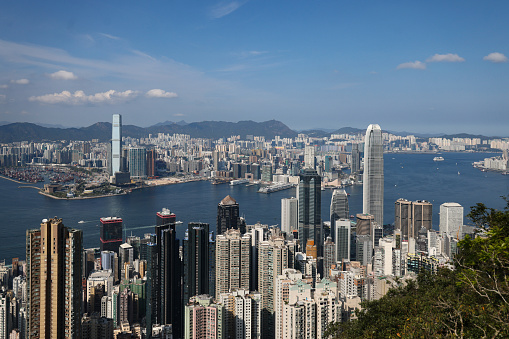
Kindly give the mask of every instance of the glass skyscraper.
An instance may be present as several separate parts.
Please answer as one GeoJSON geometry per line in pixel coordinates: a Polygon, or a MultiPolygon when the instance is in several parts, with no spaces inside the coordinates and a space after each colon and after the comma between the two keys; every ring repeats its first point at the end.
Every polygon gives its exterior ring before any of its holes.
{"type": "Polygon", "coordinates": [[[111,171],[110,175],[114,175],[117,171],[118,172],[122,171],[122,158],[121,154],[122,150],[122,118],[120,114],[114,114],[113,117],[112,129],[111,150],[111,167],[110,165],[111,171]]]}
{"type": "Polygon", "coordinates": [[[298,234],[301,250],[305,249],[308,240],[314,240],[316,244],[321,244],[319,236],[321,232],[321,178],[314,169],[306,168],[301,172],[298,190],[298,234]]]}
{"type": "Polygon", "coordinates": [[[366,132],[364,150],[364,162],[363,185],[363,213],[373,215],[375,220],[378,224],[383,225],[383,208],[384,186],[384,171],[383,154],[382,131],[379,125],[375,124],[368,125],[368,127],[366,132]]]}

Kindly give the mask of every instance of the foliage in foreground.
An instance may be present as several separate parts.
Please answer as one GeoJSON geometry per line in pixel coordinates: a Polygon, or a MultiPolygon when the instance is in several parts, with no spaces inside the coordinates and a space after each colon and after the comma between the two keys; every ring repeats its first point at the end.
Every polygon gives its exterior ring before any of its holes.
{"type": "Polygon", "coordinates": [[[362,303],[363,309],[356,312],[358,319],[345,323],[337,323],[332,325],[327,332],[330,338],[503,338],[509,337],[509,287],[507,279],[509,272],[509,202],[503,211],[488,208],[480,203],[471,208],[469,217],[483,232],[484,236],[473,239],[467,237],[458,244],[460,252],[455,259],[456,270],[441,269],[436,275],[421,273],[417,280],[391,290],[388,294],[379,300],[362,303]]]}

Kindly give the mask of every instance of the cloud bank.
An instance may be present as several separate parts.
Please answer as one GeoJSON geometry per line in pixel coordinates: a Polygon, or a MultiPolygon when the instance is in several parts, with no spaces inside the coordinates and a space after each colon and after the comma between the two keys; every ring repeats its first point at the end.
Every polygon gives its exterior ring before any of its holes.
{"type": "Polygon", "coordinates": [[[112,90],[100,93],[96,93],[92,95],[86,95],[81,89],[72,93],[66,90],[59,93],[48,94],[40,96],[33,96],[29,98],[29,101],[38,102],[46,104],[66,104],[77,105],[90,103],[95,104],[124,102],[137,96],[138,92],[137,91],[127,90],[123,92],[112,90]]]}

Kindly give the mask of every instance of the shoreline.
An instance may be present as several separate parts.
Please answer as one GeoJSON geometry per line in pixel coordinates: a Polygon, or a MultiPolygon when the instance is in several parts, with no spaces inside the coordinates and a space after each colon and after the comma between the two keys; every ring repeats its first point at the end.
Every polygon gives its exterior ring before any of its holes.
{"type": "Polygon", "coordinates": [[[26,182],[17,180],[1,175],[0,174],[0,178],[2,178],[19,184],[23,184],[28,185],[32,184],[32,185],[35,183],[26,182]]]}

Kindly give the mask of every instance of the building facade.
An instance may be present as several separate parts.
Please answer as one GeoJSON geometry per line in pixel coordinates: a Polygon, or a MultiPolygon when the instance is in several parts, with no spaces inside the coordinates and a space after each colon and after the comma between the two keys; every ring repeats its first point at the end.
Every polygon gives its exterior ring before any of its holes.
{"type": "Polygon", "coordinates": [[[375,220],[378,224],[383,225],[383,209],[384,187],[384,169],[383,152],[382,131],[379,125],[373,124],[368,126],[366,133],[364,148],[364,161],[363,184],[363,213],[373,215],[375,220]]]}

